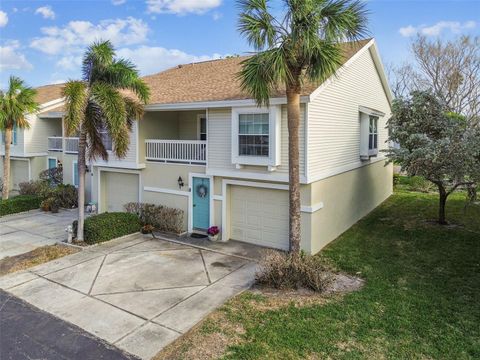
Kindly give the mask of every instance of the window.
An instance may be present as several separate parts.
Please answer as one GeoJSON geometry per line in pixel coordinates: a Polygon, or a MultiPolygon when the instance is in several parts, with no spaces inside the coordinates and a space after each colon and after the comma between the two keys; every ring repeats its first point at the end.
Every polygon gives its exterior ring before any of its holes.
{"type": "Polygon", "coordinates": [[[79,183],[78,168],[78,164],[77,162],[73,162],[73,185],[76,187],[78,187],[79,183]]]}
{"type": "Polygon", "coordinates": [[[258,113],[256,114],[239,114],[239,130],[238,132],[239,156],[262,156],[269,157],[269,113],[258,113]]]}
{"type": "Polygon", "coordinates": [[[201,116],[200,121],[199,136],[200,140],[206,141],[207,139],[207,127],[206,118],[201,116]]]}
{"type": "Polygon", "coordinates": [[[113,147],[112,140],[108,132],[109,131],[103,130],[100,132],[101,139],[104,146],[107,151],[112,151],[113,147]]]}
{"type": "Polygon", "coordinates": [[[369,115],[369,120],[369,147],[368,145],[369,150],[374,150],[378,149],[378,117],[369,115]]]}

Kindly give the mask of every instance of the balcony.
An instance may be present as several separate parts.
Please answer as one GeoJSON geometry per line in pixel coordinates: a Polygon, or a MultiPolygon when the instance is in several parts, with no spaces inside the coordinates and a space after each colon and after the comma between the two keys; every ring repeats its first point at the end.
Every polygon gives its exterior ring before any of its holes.
{"type": "Polygon", "coordinates": [[[146,160],[170,163],[188,164],[195,165],[206,165],[206,152],[207,142],[199,140],[166,140],[148,139],[145,140],[146,146],[146,160]]]}
{"type": "Polygon", "coordinates": [[[78,148],[79,138],[77,137],[68,137],[66,138],[65,139],[65,153],[73,154],[77,154],[78,152],[78,148]]]}
{"type": "Polygon", "coordinates": [[[48,150],[51,151],[63,151],[63,138],[61,137],[48,137],[48,150]]]}

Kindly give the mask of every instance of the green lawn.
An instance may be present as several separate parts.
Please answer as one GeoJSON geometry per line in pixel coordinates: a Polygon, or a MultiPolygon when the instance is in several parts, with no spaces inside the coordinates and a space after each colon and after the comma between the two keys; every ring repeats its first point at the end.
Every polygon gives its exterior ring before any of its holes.
{"type": "MultiPolygon", "coordinates": [[[[338,269],[361,276],[367,282],[360,291],[332,299],[328,303],[303,306],[291,305],[273,310],[257,311],[266,298],[248,292],[224,306],[221,310],[229,321],[244,329],[237,344],[228,346],[225,357],[232,359],[272,358],[279,359],[309,358],[318,359],[362,359],[366,358],[415,359],[480,359],[480,206],[472,205],[464,215],[464,194],[455,194],[449,199],[447,211],[451,226],[441,227],[427,221],[436,217],[437,199],[436,195],[399,191],[381,206],[326,248],[323,253],[335,263],[338,269]]],[[[208,332],[207,322],[201,331],[208,332]]]]}

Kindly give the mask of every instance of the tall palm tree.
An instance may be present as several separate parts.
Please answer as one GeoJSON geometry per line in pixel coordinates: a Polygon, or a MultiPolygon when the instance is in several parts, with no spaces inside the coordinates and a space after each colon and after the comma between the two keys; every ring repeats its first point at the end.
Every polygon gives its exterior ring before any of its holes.
{"type": "Polygon", "coordinates": [[[140,77],[137,69],[130,61],[116,58],[113,46],[109,41],[101,41],[93,44],[88,48],[84,56],[82,67],[83,81],[70,81],[66,83],[64,90],[66,109],[64,120],[66,135],[70,136],[75,133],[79,133],[78,158],[78,172],[79,176],[78,197],[78,221],[77,236],[78,240],[83,241],[84,210],[85,204],[85,176],[87,155],[90,160],[100,157],[107,161],[108,153],[103,142],[105,132],[111,137],[113,145],[112,153],[119,158],[124,157],[128,151],[129,141],[129,136],[134,120],[139,120],[143,114],[143,105],[147,103],[149,98],[149,88],[140,77]]]}
{"type": "Polygon", "coordinates": [[[254,98],[259,106],[269,105],[270,95],[281,86],[286,90],[289,142],[289,234],[290,252],[296,256],[300,253],[300,206],[299,159],[299,141],[298,136],[300,117],[300,97],[305,80],[316,83],[326,80],[340,67],[342,59],[341,43],[347,41],[357,41],[366,36],[367,12],[363,3],[357,0],[284,0],[285,10],[282,18],[277,18],[273,15],[269,6],[269,0],[237,0],[240,8],[239,31],[256,51],[254,55],[243,61],[239,76],[242,88],[254,98]]]}
{"type": "Polygon", "coordinates": [[[3,184],[2,199],[8,199],[10,188],[10,156],[12,139],[12,135],[14,128],[21,129],[27,129],[31,126],[26,118],[27,113],[32,113],[38,111],[39,105],[35,100],[36,90],[26,85],[24,81],[17,77],[11,76],[9,80],[9,84],[8,89],[4,92],[0,91],[0,128],[4,133],[4,140],[5,154],[3,166],[4,170],[3,177],[3,184]]]}

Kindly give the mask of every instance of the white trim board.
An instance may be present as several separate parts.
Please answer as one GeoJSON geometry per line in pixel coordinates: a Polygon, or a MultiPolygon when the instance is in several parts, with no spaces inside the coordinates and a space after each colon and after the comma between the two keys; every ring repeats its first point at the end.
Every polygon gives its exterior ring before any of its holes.
{"type": "Polygon", "coordinates": [[[170,194],[189,197],[190,196],[190,192],[188,191],[177,190],[165,188],[161,188],[145,186],[143,188],[144,191],[149,192],[153,192],[170,194]]]}

